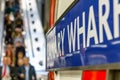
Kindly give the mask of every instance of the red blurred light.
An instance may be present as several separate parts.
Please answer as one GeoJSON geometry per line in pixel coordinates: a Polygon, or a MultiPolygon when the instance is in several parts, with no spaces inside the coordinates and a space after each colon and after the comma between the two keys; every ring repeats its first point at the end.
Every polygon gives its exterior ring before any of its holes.
{"type": "Polygon", "coordinates": [[[83,73],[82,80],[106,80],[106,70],[87,70],[83,71],[83,73]]]}

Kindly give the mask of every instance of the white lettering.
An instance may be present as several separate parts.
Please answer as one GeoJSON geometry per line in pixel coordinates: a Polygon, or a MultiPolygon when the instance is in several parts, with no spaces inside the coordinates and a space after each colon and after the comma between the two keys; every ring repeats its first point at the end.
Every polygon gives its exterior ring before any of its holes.
{"type": "Polygon", "coordinates": [[[120,30],[119,25],[120,27],[119,23],[120,23],[119,19],[120,13],[120,7],[119,0],[114,0],[114,6],[113,4],[114,8],[114,38],[118,38],[120,35],[120,30]]]}
{"type": "Polygon", "coordinates": [[[60,33],[58,33],[57,36],[57,49],[59,56],[61,54],[60,43],[60,33]]]}
{"type": "Polygon", "coordinates": [[[109,0],[99,0],[99,31],[100,43],[103,42],[103,28],[105,31],[106,35],[108,39],[109,40],[113,39],[109,26],[109,25],[107,21],[109,16],[110,11],[110,7],[109,0]],[[106,10],[104,14],[103,13],[103,6],[105,6],[105,10],[106,10]]]}
{"type": "Polygon", "coordinates": [[[64,39],[65,31],[65,27],[62,32],[61,30],[61,34],[62,44],[62,55],[64,55],[64,39]]]}
{"type": "Polygon", "coordinates": [[[69,48],[69,52],[71,52],[71,45],[74,52],[75,51],[75,47],[76,37],[76,25],[77,27],[76,23],[77,24],[76,20],[77,22],[76,18],[74,21],[74,25],[73,27],[73,22],[71,22],[70,26],[70,30],[69,28],[69,24],[67,27],[68,32],[68,36],[69,48]],[[74,26],[74,31],[73,29],[74,26]]]}
{"type": "Polygon", "coordinates": [[[90,45],[90,39],[93,38],[94,38],[95,42],[95,44],[98,44],[98,39],[96,27],[95,19],[94,14],[94,10],[92,5],[90,8],[90,10],[88,22],[88,28],[87,41],[87,47],[91,46],[90,45]],[[92,26],[92,30],[91,28],[92,26]]]}
{"type": "Polygon", "coordinates": [[[79,37],[82,33],[83,37],[83,46],[85,49],[86,45],[85,32],[85,12],[83,12],[82,17],[82,26],[80,28],[79,25],[80,21],[78,20],[80,20],[78,16],[77,19],[77,31],[78,29],[77,33],[78,31],[77,37],[78,35],[78,51],[80,48],[80,37],[79,37]]]}

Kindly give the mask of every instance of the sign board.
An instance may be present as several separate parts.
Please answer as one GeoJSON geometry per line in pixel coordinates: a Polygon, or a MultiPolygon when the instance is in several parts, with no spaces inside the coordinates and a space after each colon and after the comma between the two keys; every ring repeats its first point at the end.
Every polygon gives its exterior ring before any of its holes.
{"type": "Polygon", "coordinates": [[[120,62],[120,1],[118,0],[79,0],[76,4],[55,26],[47,35],[47,69],[64,68],[72,67],[85,66],[103,64],[107,64],[120,62]]]}

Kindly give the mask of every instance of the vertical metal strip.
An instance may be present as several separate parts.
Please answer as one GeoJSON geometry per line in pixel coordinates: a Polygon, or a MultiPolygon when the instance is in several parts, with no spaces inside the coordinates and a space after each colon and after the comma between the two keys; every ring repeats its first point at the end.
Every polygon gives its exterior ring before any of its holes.
{"type": "Polygon", "coordinates": [[[4,14],[5,4],[5,0],[1,0],[0,3],[0,16],[1,14],[0,19],[0,64],[1,62],[3,50],[4,49],[3,46],[4,48],[3,43],[3,37],[2,39],[3,35],[4,23],[4,14]]]}

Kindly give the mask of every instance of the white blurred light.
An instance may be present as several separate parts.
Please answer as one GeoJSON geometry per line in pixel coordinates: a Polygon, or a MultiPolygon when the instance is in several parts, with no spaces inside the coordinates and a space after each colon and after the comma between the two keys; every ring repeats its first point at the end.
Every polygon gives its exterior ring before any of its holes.
{"type": "Polygon", "coordinates": [[[27,33],[24,31],[23,30],[22,35],[25,35],[27,33]]]}

